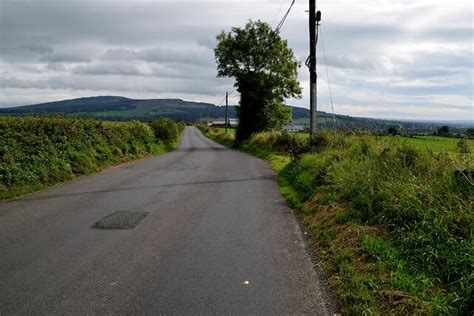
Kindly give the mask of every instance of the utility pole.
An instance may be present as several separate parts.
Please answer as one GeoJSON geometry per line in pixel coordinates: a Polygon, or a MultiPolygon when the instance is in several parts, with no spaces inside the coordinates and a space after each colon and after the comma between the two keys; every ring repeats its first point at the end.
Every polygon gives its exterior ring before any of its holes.
{"type": "Polygon", "coordinates": [[[227,134],[228,118],[228,92],[226,92],[226,99],[225,116],[225,133],[227,134]]]}
{"type": "Polygon", "coordinates": [[[319,23],[321,19],[321,11],[316,12],[316,0],[309,0],[309,26],[310,48],[310,54],[307,60],[306,65],[308,66],[310,74],[310,137],[312,138],[315,136],[317,128],[317,83],[316,60],[316,49],[319,23]]]}
{"type": "Polygon", "coordinates": [[[207,114],[207,120],[206,118],[207,125],[205,126],[209,126],[209,105],[207,105],[207,112],[206,116],[207,114]]]}

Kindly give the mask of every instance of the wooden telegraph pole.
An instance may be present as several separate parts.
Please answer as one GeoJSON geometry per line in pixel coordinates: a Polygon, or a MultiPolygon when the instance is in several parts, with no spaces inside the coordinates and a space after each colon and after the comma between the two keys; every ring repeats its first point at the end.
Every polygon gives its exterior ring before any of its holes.
{"type": "Polygon", "coordinates": [[[227,135],[228,119],[228,92],[226,92],[226,99],[225,116],[225,132],[227,135]]]}
{"type": "Polygon", "coordinates": [[[316,12],[316,0],[309,0],[309,26],[310,48],[310,54],[307,60],[306,65],[308,66],[310,74],[310,136],[312,139],[315,135],[317,130],[317,83],[316,60],[316,49],[319,23],[321,19],[321,12],[319,11],[316,12]]]}

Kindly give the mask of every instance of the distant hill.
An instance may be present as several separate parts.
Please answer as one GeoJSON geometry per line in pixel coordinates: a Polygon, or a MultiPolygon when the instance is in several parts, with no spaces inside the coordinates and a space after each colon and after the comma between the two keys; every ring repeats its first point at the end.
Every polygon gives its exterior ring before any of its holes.
{"type": "MultiPolygon", "coordinates": [[[[103,119],[116,120],[129,120],[133,119],[146,121],[155,119],[161,117],[168,117],[175,120],[181,120],[189,122],[195,122],[201,118],[212,117],[223,117],[225,114],[225,107],[216,105],[209,103],[187,101],[180,99],[133,99],[116,96],[97,96],[37,104],[24,106],[0,109],[0,114],[5,115],[24,115],[59,114],[84,117],[95,117],[103,119]]],[[[309,110],[302,108],[293,107],[293,119],[309,118],[309,110]]],[[[235,117],[235,106],[228,106],[229,117],[235,117]]]]}
{"type": "Polygon", "coordinates": [[[212,104],[186,101],[179,99],[154,99],[142,100],[113,96],[97,96],[37,104],[4,109],[0,109],[0,114],[15,115],[36,114],[59,114],[84,117],[95,117],[103,119],[118,120],[152,120],[163,116],[171,118],[175,120],[184,120],[190,122],[196,120],[200,115],[205,116],[209,106],[210,116],[221,109],[212,104]]]}
{"type": "MultiPolygon", "coordinates": [[[[61,115],[109,120],[125,121],[130,120],[150,121],[162,117],[168,117],[174,120],[183,120],[191,124],[207,117],[224,117],[226,108],[209,103],[187,101],[180,99],[133,99],[117,96],[96,96],[44,103],[24,106],[0,109],[0,115],[61,115]]],[[[318,124],[323,127],[379,131],[385,131],[391,126],[395,126],[400,129],[405,129],[411,133],[433,133],[442,125],[450,125],[452,132],[457,132],[471,126],[466,125],[428,122],[407,122],[354,117],[338,114],[334,115],[324,112],[318,112],[318,124]]],[[[292,107],[293,124],[307,125],[309,121],[309,110],[304,108],[292,107]]],[[[235,106],[229,106],[229,117],[235,117],[235,106]]]]}

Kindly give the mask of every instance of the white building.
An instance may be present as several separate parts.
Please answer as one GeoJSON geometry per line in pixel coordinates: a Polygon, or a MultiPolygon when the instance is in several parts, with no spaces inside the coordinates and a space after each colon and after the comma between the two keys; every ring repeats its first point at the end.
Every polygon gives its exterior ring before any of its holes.
{"type": "MultiPolygon", "coordinates": [[[[225,127],[225,118],[211,118],[208,125],[216,127],[225,127]]],[[[238,123],[238,119],[234,118],[228,118],[229,125],[227,126],[232,127],[237,127],[238,123]]]]}
{"type": "Polygon", "coordinates": [[[301,132],[305,130],[307,128],[303,125],[299,125],[289,124],[284,127],[284,131],[285,130],[289,132],[301,132]]]}

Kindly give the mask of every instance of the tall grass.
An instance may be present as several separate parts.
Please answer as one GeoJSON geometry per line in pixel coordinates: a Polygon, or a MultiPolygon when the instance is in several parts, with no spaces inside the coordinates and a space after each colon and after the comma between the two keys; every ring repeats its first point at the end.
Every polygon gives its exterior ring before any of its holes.
{"type": "MultiPolygon", "coordinates": [[[[306,153],[288,166],[287,176],[304,201],[318,194],[346,206],[338,215],[344,221],[378,228],[378,233],[387,238],[375,239],[364,234],[363,245],[372,259],[385,263],[393,274],[389,278],[395,289],[405,291],[427,303],[433,312],[466,313],[472,308],[474,293],[474,264],[473,239],[474,217],[474,180],[472,174],[472,156],[461,155],[455,160],[445,152],[436,154],[414,148],[406,144],[399,144],[370,136],[356,136],[332,134],[323,134],[318,137],[324,139],[317,153],[306,153]],[[376,245],[373,240],[384,240],[376,245]],[[396,280],[402,275],[405,280],[396,280]]],[[[317,207],[311,210],[317,212],[317,207]]]]}
{"type": "Polygon", "coordinates": [[[166,150],[175,139],[161,140],[155,137],[153,128],[147,124],[136,122],[118,123],[79,119],[71,119],[56,117],[0,117],[0,199],[17,196],[62,181],[70,179],[76,175],[86,174],[97,171],[108,165],[139,158],[166,150]]]}
{"type": "Polygon", "coordinates": [[[197,126],[205,135],[214,140],[225,145],[229,146],[233,146],[235,141],[235,132],[231,132],[227,133],[222,129],[213,128],[213,127],[205,125],[206,124],[201,124],[197,126]]]}

